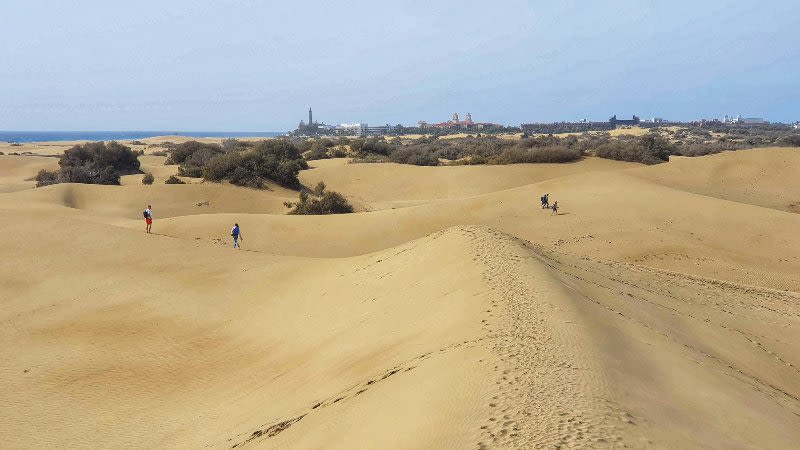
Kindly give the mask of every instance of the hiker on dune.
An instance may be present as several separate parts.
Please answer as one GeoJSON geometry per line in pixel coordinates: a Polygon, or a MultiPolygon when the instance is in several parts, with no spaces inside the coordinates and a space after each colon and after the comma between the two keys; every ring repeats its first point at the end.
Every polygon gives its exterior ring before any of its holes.
{"type": "Polygon", "coordinates": [[[240,249],[239,240],[241,239],[243,242],[243,237],[240,230],[238,223],[235,223],[233,228],[232,228],[230,233],[233,238],[234,248],[236,248],[240,249]]]}
{"type": "Polygon", "coordinates": [[[146,210],[144,210],[143,215],[145,219],[146,225],[146,233],[150,234],[153,220],[152,215],[152,206],[148,205],[146,210]]]}

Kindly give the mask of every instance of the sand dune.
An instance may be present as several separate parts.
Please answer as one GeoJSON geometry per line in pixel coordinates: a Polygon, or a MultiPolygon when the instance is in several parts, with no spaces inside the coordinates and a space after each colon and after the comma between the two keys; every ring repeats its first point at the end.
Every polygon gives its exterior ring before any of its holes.
{"type": "Polygon", "coordinates": [[[767,148],[750,150],[743,152],[727,152],[702,158],[676,158],[669,165],[644,168],[637,171],[640,176],[664,185],[691,192],[743,203],[800,213],[800,180],[796,169],[800,166],[800,152],[790,148],[767,148]]]}
{"type": "MultiPolygon", "coordinates": [[[[288,210],[282,203],[287,200],[295,200],[296,196],[289,197],[290,192],[280,188],[269,193],[227,185],[196,184],[182,185],[158,185],[144,186],[140,183],[124,187],[114,186],[67,184],[54,185],[18,193],[13,204],[24,200],[26,209],[36,205],[61,209],[71,209],[80,214],[93,213],[87,218],[139,219],[142,210],[149,204],[155,204],[154,216],[161,218],[190,215],[240,212],[247,213],[282,214],[288,210]]],[[[4,201],[0,197],[0,205],[4,201]]]]}
{"type": "Polygon", "coordinates": [[[418,204],[422,201],[470,197],[532,184],[546,180],[574,174],[584,174],[597,171],[607,171],[639,166],[633,164],[594,158],[589,158],[583,161],[569,164],[532,164],[501,166],[460,166],[424,167],[396,164],[348,164],[346,159],[319,160],[311,162],[312,170],[301,172],[301,181],[310,187],[323,180],[330,188],[347,194],[349,198],[355,199],[375,209],[388,209],[406,204],[418,204]]]}
{"type": "MultiPolygon", "coordinates": [[[[800,220],[790,206],[799,192],[791,171],[797,150],[765,149],[686,159],[649,167],[590,158],[577,164],[423,168],[385,164],[345,164],[343,160],[315,161],[301,177],[307,186],[322,180],[371,211],[341,216],[285,216],[282,202],[296,193],[278,188],[266,192],[215,184],[141,186],[140,175],[127,177],[123,186],[59,185],[33,189],[22,183],[50,160],[20,156],[0,157],[0,213],[12,220],[0,221],[0,427],[1,447],[284,448],[794,448],[800,437],[800,220]],[[155,205],[155,235],[144,234],[139,212],[147,202],[155,205]],[[232,251],[227,231],[235,220],[243,226],[244,250],[232,251]],[[563,206],[560,216],[538,208],[538,197],[546,191],[563,206]]],[[[159,179],[175,172],[161,157],[146,156],[141,163],[159,179]]]]}
{"type": "Polygon", "coordinates": [[[490,226],[516,236],[571,252],[603,257],[716,278],[784,289],[800,290],[800,242],[785,230],[800,229],[800,215],[717,199],[662,186],[623,172],[614,172],[612,176],[602,173],[589,173],[558,178],[527,186],[477,196],[425,202],[412,207],[333,217],[293,217],[270,215],[218,215],[211,217],[183,217],[162,221],[159,225],[165,234],[210,240],[224,238],[227,224],[236,221],[253,231],[248,237],[251,248],[278,254],[320,257],[336,257],[356,255],[387,248],[450,226],[467,223],[490,226]],[[562,205],[562,215],[554,217],[538,208],[538,197],[546,191],[562,205]]]}
{"type": "Polygon", "coordinates": [[[53,158],[26,156],[0,155],[0,184],[0,193],[12,192],[26,190],[33,188],[36,184],[34,178],[40,170],[53,170],[58,168],[58,160],[53,158]]]}

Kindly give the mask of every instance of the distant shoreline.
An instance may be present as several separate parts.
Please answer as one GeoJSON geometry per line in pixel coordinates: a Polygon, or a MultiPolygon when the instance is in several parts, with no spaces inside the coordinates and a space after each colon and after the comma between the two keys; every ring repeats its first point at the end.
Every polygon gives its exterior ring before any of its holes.
{"type": "Polygon", "coordinates": [[[281,135],[285,132],[266,131],[256,132],[226,132],[204,131],[0,131],[0,142],[17,142],[21,143],[40,142],[73,141],[99,141],[145,139],[166,136],[180,136],[200,138],[212,138],[263,137],[267,138],[281,135]]]}

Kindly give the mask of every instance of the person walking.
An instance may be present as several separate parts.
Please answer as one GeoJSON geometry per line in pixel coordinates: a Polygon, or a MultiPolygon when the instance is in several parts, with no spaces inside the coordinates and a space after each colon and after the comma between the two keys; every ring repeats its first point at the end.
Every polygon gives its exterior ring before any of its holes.
{"type": "Polygon", "coordinates": [[[543,209],[549,209],[549,193],[544,194],[544,198],[543,209]]]}
{"type": "Polygon", "coordinates": [[[153,220],[152,215],[152,206],[148,205],[146,210],[143,213],[146,223],[146,232],[151,235],[151,229],[153,220]]]}
{"type": "Polygon", "coordinates": [[[241,239],[243,242],[243,237],[239,226],[236,222],[231,230],[231,235],[233,238],[234,248],[239,248],[240,250],[239,240],[241,239]]]}
{"type": "Polygon", "coordinates": [[[546,207],[546,199],[545,195],[543,195],[540,197],[541,205],[541,209],[545,209],[546,207]]]}
{"type": "Polygon", "coordinates": [[[555,201],[552,206],[552,215],[558,215],[558,201],[555,201]]]}

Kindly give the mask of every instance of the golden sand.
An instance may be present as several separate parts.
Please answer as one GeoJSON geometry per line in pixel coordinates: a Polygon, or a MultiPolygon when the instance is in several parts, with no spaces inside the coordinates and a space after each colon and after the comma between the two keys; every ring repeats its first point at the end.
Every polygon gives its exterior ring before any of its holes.
{"type": "Polygon", "coordinates": [[[300,176],[307,185],[321,180],[356,203],[360,213],[336,216],[287,216],[282,203],[296,194],[275,186],[264,192],[219,184],[164,185],[162,180],[178,170],[157,156],[142,156],[142,169],[155,175],[157,184],[143,187],[140,174],[124,177],[122,186],[58,185],[34,189],[31,177],[58,160],[33,156],[0,156],[0,430],[0,448],[373,448],[377,449],[442,448],[795,448],[800,439],[800,345],[800,181],[791,168],[800,166],[800,152],[793,149],[761,149],[690,158],[650,167],[593,158],[561,165],[418,167],[389,164],[347,164],[345,159],[316,161],[300,176]],[[234,221],[243,227],[243,250],[232,250],[228,232],[234,221]],[[539,196],[545,192],[562,207],[558,216],[539,208],[539,196]],[[145,235],[141,209],[152,203],[155,235],[145,235]]]}

